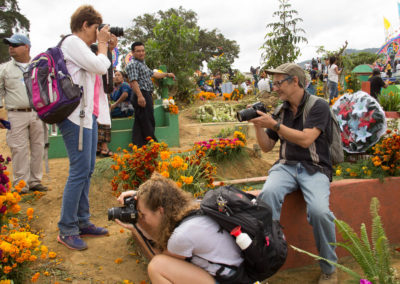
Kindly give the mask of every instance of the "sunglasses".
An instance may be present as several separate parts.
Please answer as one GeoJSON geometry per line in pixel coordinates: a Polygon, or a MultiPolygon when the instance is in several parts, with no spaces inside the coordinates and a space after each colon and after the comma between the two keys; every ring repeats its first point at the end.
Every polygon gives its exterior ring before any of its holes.
{"type": "Polygon", "coordinates": [[[292,76],[289,76],[283,79],[278,81],[274,81],[272,84],[272,85],[278,87],[279,89],[281,85],[286,81],[292,79],[292,76]]]}
{"type": "Polygon", "coordinates": [[[9,43],[9,47],[10,46],[14,48],[21,47],[19,46],[23,46],[26,44],[20,43],[9,43]]]}

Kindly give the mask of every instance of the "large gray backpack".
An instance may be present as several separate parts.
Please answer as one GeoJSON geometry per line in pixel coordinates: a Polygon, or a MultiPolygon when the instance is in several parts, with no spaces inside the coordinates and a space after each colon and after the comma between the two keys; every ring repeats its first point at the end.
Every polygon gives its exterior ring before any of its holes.
{"type": "MultiPolygon", "coordinates": [[[[330,109],[330,125],[331,133],[327,135],[329,144],[330,155],[332,164],[335,165],[344,161],[344,155],[342,143],[340,127],[336,118],[336,117],[331,108],[330,109]]],[[[324,100],[314,95],[309,95],[304,107],[303,114],[303,126],[311,109],[314,105],[317,100],[324,100]]],[[[282,104],[275,109],[274,114],[277,117],[281,117],[283,113],[282,111],[282,104]]],[[[309,147],[309,151],[315,151],[313,144],[309,147]]],[[[311,153],[311,157],[315,157],[317,153],[311,153]]]]}

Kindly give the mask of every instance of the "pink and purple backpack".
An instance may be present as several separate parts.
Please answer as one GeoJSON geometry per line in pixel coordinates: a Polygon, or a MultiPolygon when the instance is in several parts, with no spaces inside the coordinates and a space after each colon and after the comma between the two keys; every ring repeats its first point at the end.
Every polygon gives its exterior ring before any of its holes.
{"type": "Polygon", "coordinates": [[[47,51],[36,56],[29,65],[28,71],[24,73],[24,79],[28,95],[31,105],[35,110],[41,120],[49,124],[58,123],[67,118],[76,108],[79,104],[82,96],[83,90],[80,86],[74,83],[67,69],[61,47],[62,43],[67,36],[60,41],[56,47],[49,48],[47,51]]]}

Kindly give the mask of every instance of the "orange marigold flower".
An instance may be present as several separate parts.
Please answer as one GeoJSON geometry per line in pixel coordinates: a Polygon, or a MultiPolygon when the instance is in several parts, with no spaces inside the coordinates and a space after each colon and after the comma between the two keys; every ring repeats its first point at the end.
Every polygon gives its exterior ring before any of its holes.
{"type": "Polygon", "coordinates": [[[38,279],[40,275],[40,274],[41,273],[37,272],[32,276],[31,280],[32,282],[36,282],[38,279]]]}
{"type": "Polygon", "coordinates": [[[49,254],[49,258],[52,259],[56,258],[57,255],[56,252],[50,251],[49,254]]]}
{"type": "Polygon", "coordinates": [[[163,161],[169,159],[170,155],[170,152],[168,151],[161,151],[160,153],[160,157],[163,161]]]}
{"type": "Polygon", "coordinates": [[[121,258],[117,258],[117,260],[116,258],[114,262],[117,264],[119,264],[123,262],[123,259],[121,258]]]}

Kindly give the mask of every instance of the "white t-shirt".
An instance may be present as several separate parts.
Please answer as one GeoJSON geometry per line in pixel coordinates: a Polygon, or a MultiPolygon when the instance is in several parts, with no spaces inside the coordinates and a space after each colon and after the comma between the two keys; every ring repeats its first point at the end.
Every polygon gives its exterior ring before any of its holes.
{"type": "Polygon", "coordinates": [[[269,92],[271,91],[270,88],[270,80],[267,78],[263,78],[258,81],[258,87],[259,91],[265,91],[269,92]]]}
{"type": "MultiPolygon", "coordinates": [[[[238,267],[242,262],[241,252],[233,237],[226,231],[218,232],[220,230],[220,226],[208,216],[196,216],[180,224],[173,232],[168,242],[167,247],[168,251],[174,254],[190,258],[192,263],[202,268],[215,277],[216,272],[220,267],[217,263],[225,264],[238,267]],[[209,261],[214,263],[207,262],[209,261]]],[[[220,275],[227,275],[232,269],[226,268],[220,275]]]]}
{"type": "Polygon", "coordinates": [[[337,67],[337,65],[335,64],[333,64],[328,67],[328,80],[331,81],[338,83],[338,75],[335,70],[337,67]]]}
{"type": "MultiPolygon", "coordinates": [[[[103,54],[99,54],[96,56],[82,39],[75,35],[71,35],[64,40],[61,47],[66,62],[66,66],[75,84],[78,84],[83,87],[85,91],[84,98],[86,102],[84,122],[84,127],[91,129],[92,127],[92,117],[94,102],[94,89],[96,74],[101,75],[106,73],[108,68],[111,64],[110,60],[103,54]]],[[[68,118],[69,120],[78,125],[80,124],[80,119],[79,115],[81,106],[79,105],[68,118]]]]}
{"type": "Polygon", "coordinates": [[[399,62],[396,66],[396,72],[399,72],[400,70],[400,64],[399,62]]]}

